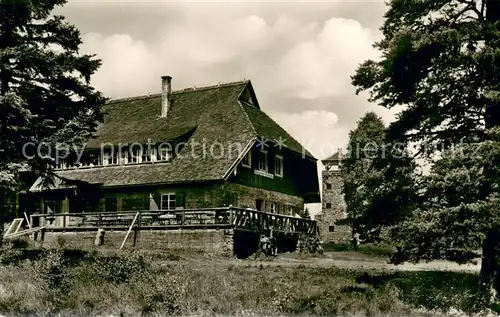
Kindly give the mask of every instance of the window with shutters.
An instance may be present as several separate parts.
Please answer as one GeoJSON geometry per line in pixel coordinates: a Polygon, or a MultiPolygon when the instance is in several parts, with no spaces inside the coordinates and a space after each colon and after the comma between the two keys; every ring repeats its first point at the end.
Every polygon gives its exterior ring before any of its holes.
{"type": "Polygon", "coordinates": [[[161,210],[175,210],[176,206],[176,198],[175,193],[171,193],[167,194],[162,194],[161,197],[161,210]]]}
{"type": "Polygon", "coordinates": [[[283,157],[279,155],[277,155],[275,156],[274,167],[274,175],[282,177],[283,175],[283,157]]]}
{"type": "Polygon", "coordinates": [[[270,209],[272,213],[276,213],[277,209],[276,211],[276,203],[271,203],[270,205],[270,209]]]}
{"type": "Polygon", "coordinates": [[[268,152],[264,150],[261,150],[259,154],[259,170],[267,172],[268,170],[268,152]]]}

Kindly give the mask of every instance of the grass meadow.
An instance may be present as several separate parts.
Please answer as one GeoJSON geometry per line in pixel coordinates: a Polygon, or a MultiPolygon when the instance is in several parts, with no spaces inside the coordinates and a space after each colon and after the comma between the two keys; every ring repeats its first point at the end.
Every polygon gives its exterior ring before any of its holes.
{"type": "Polygon", "coordinates": [[[185,315],[196,316],[369,316],[435,316],[455,310],[468,314],[478,313],[482,306],[481,296],[476,293],[477,275],[468,273],[421,271],[403,272],[327,267],[264,265],[265,260],[254,259],[244,260],[238,265],[231,264],[221,265],[226,260],[201,254],[189,254],[185,252],[159,253],[72,250],[63,247],[51,250],[30,248],[14,243],[7,243],[0,255],[0,316],[157,316],[185,315]]]}

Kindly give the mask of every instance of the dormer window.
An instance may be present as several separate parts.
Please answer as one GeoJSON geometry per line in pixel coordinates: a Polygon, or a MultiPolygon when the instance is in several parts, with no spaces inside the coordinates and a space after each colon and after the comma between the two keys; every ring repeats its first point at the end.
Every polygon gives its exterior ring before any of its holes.
{"type": "Polygon", "coordinates": [[[251,150],[243,157],[242,162],[242,166],[246,167],[251,168],[251,150]]]}
{"type": "Polygon", "coordinates": [[[129,149],[130,157],[129,163],[140,163],[141,155],[141,149],[137,148],[131,148],[129,149]]]}
{"type": "Polygon", "coordinates": [[[104,166],[111,165],[117,165],[118,163],[118,154],[116,153],[111,152],[107,153],[104,153],[103,158],[103,164],[104,166]]]}
{"type": "Polygon", "coordinates": [[[120,155],[119,163],[120,165],[124,164],[128,164],[130,160],[130,152],[128,150],[122,149],[121,148],[120,155]]]}
{"type": "Polygon", "coordinates": [[[86,153],[82,158],[80,163],[80,167],[93,167],[99,165],[100,163],[99,164],[100,159],[99,154],[95,153],[86,153]]]}
{"type": "Polygon", "coordinates": [[[151,152],[154,150],[150,148],[143,148],[141,152],[141,162],[150,162],[152,161],[152,157],[151,152]]]}
{"type": "Polygon", "coordinates": [[[268,152],[264,150],[261,150],[259,154],[259,166],[258,164],[259,170],[267,172],[268,170],[268,152]]]}
{"type": "Polygon", "coordinates": [[[158,161],[169,161],[171,158],[171,150],[169,147],[165,146],[160,146],[158,149],[158,161]]]}

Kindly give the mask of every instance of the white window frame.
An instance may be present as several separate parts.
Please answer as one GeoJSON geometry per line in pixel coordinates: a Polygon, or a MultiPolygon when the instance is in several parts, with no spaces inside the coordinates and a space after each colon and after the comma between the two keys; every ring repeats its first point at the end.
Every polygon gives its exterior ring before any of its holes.
{"type": "Polygon", "coordinates": [[[270,205],[270,210],[272,213],[276,213],[277,211],[277,204],[273,202],[271,202],[270,205]]]}
{"type": "Polygon", "coordinates": [[[284,160],[282,155],[277,155],[279,154],[275,155],[274,166],[274,173],[276,176],[283,177],[283,169],[284,171],[283,164],[284,160]],[[277,169],[277,161],[280,161],[280,169],[278,172],[277,169]]]}
{"type": "Polygon", "coordinates": [[[264,150],[261,149],[259,153],[258,169],[262,171],[268,172],[269,168],[268,160],[269,154],[268,156],[268,151],[264,150]],[[263,153],[265,158],[264,161],[264,162],[262,160],[262,155],[263,153]],[[262,168],[261,164],[264,163],[264,167],[265,168],[262,168]]]}
{"type": "Polygon", "coordinates": [[[118,165],[119,163],[119,159],[117,153],[114,153],[108,152],[103,154],[102,164],[103,166],[114,165],[118,165]]]}
{"type": "Polygon", "coordinates": [[[172,152],[170,148],[168,147],[164,147],[164,146],[162,147],[158,147],[157,154],[157,161],[162,162],[167,162],[171,160],[172,152]]]}
{"type": "Polygon", "coordinates": [[[141,151],[141,162],[145,163],[149,163],[153,162],[153,157],[152,153],[154,152],[153,148],[147,149],[149,148],[143,148],[141,151]],[[144,159],[146,156],[146,160],[144,159]],[[148,157],[149,159],[149,160],[147,159],[148,157]]]}
{"type": "Polygon", "coordinates": [[[152,146],[154,147],[151,147],[151,151],[150,154],[151,158],[151,162],[155,162],[158,161],[157,156],[157,150],[156,146],[152,146]]]}
{"type": "Polygon", "coordinates": [[[252,157],[251,154],[251,150],[249,150],[247,154],[243,157],[242,162],[242,166],[245,167],[251,168],[252,157]],[[245,160],[248,160],[248,163],[245,163],[245,160]]]}
{"type": "Polygon", "coordinates": [[[165,194],[161,194],[160,201],[160,209],[163,210],[175,210],[176,206],[175,207],[176,198],[175,193],[163,193],[165,194]],[[168,197],[167,202],[167,208],[163,208],[166,207],[163,205],[164,201],[164,196],[166,196],[168,197]],[[174,208],[170,208],[171,206],[171,202],[174,202],[174,208]],[[171,199],[171,196],[173,196],[173,199],[171,199]]]}
{"type": "Polygon", "coordinates": [[[128,148],[129,157],[130,159],[129,163],[132,164],[140,164],[142,161],[142,156],[141,149],[137,148],[138,147],[128,148]]]}
{"type": "Polygon", "coordinates": [[[118,165],[128,164],[129,162],[129,157],[130,153],[129,153],[128,149],[123,149],[122,147],[118,153],[119,156],[118,161],[118,165]]]}

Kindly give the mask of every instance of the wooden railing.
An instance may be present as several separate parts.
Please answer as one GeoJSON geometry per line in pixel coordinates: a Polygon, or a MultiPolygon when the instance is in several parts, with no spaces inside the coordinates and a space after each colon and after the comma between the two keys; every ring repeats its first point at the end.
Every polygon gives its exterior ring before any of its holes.
{"type": "Polygon", "coordinates": [[[259,231],[270,229],[286,232],[301,232],[315,235],[317,230],[316,221],[312,220],[242,208],[230,207],[221,207],[219,208],[168,210],[161,210],[157,211],[143,210],[112,212],[53,214],[34,214],[30,216],[31,227],[45,226],[47,231],[80,231],[95,230],[99,228],[118,230],[128,229],[137,213],[138,218],[133,226],[137,229],[169,229],[190,228],[194,229],[231,227],[259,231]]]}

